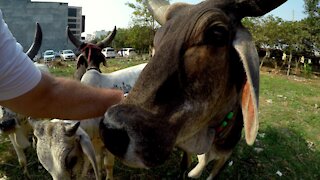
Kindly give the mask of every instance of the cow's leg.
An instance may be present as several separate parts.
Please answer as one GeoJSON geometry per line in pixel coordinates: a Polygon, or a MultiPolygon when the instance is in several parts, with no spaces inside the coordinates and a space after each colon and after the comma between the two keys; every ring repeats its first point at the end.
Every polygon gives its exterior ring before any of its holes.
{"type": "Polygon", "coordinates": [[[84,178],[88,175],[88,171],[90,166],[90,162],[88,158],[84,158],[83,170],[81,174],[81,178],[84,179],[86,179],[84,178]]]}
{"type": "Polygon", "coordinates": [[[178,180],[179,179],[186,179],[186,175],[187,171],[191,164],[191,154],[185,151],[183,151],[183,155],[182,160],[180,164],[180,172],[178,180]]]}
{"type": "Polygon", "coordinates": [[[106,174],[107,172],[106,179],[107,180],[113,180],[113,171],[115,158],[113,154],[112,154],[108,151],[107,150],[106,155],[104,159],[104,163],[106,168],[106,174]]]}
{"type": "Polygon", "coordinates": [[[100,174],[101,177],[103,177],[105,173],[102,167],[103,167],[103,162],[104,162],[103,160],[104,156],[102,148],[100,146],[96,146],[94,143],[94,147],[96,155],[97,165],[97,169],[100,174]]]}
{"type": "Polygon", "coordinates": [[[229,158],[232,152],[233,151],[218,151],[215,146],[212,146],[212,147],[209,152],[197,156],[198,158],[198,163],[195,168],[194,168],[189,172],[188,177],[193,178],[199,178],[201,175],[207,164],[213,160],[217,160],[216,161],[208,178],[206,179],[212,179],[218,174],[225,163],[229,158]]]}
{"type": "Polygon", "coordinates": [[[210,180],[214,179],[223,168],[226,162],[229,158],[231,154],[231,151],[227,153],[223,153],[223,155],[219,155],[219,159],[217,159],[213,166],[212,170],[209,176],[208,176],[207,180],[210,180]]]}
{"type": "Polygon", "coordinates": [[[15,136],[18,136],[15,134],[9,134],[9,137],[13,146],[18,157],[18,160],[20,165],[23,170],[23,174],[25,175],[27,179],[31,179],[31,178],[28,172],[27,167],[27,162],[26,157],[24,151],[24,147],[21,147],[21,146],[17,144],[16,138],[20,138],[15,136]]]}
{"type": "Polygon", "coordinates": [[[197,155],[198,160],[198,164],[188,173],[188,177],[193,178],[199,178],[201,175],[207,164],[212,160],[213,160],[213,158],[211,155],[210,157],[210,152],[207,153],[199,155],[197,155]],[[211,159],[209,158],[211,157],[211,159]]]}

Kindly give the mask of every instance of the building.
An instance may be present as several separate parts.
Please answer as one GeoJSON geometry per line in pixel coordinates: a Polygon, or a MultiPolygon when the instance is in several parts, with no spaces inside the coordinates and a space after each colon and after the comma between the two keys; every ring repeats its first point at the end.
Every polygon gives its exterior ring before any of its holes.
{"type": "Polygon", "coordinates": [[[48,49],[53,49],[51,50],[58,51],[64,49],[75,49],[75,48],[68,39],[66,32],[66,27],[69,26],[71,31],[80,38],[81,34],[84,30],[84,22],[85,18],[82,14],[82,7],[69,7],[67,3],[53,2],[31,2],[31,0],[7,0],[3,1],[1,0],[0,3],[1,10],[3,14],[4,19],[8,25],[9,28],[14,36],[24,49],[25,52],[32,44],[36,26],[36,22],[40,22],[39,23],[42,29],[43,35],[42,45],[39,53],[41,53],[48,49]]]}
{"type": "Polygon", "coordinates": [[[81,33],[85,31],[84,27],[85,17],[86,16],[82,16],[82,7],[78,7],[70,6],[68,8],[68,25],[71,31],[76,37],[81,38],[81,33]]]}

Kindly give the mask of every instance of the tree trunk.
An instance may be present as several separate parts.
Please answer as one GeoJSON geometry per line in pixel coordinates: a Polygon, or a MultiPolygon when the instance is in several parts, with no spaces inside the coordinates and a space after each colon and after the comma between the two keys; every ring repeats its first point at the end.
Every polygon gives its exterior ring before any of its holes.
{"type": "Polygon", "coordinates": [[[295,74],[298,75],[300,74],[299,65],[299,60],[298,58],[295,62],[295,74]]]}
{"type": "Polygon", "coordinates": [[[260,70],[262,68],[264,61],[266,58],[266,56],[264,56],[261,61],[260,66],[260,70]]]}
{"type": "Polygon", "coordinates": [[[265,55],[261,61],[260,68],[261,69],[266,58],[270,58],[270,52],[271,51],[267,50],[265,55]]]}
{"type": "Polygon", "coordinates": [[[290,74],[291,63],[292,57],[292,51],[290,51],[290,53],[288,65],[287,76],[291,75],[290,74]]]}

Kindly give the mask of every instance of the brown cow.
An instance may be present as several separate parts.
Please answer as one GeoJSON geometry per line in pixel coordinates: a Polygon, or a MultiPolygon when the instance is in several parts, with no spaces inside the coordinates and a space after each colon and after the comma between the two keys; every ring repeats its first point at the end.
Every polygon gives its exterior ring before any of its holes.
{"type": "MultiPolygon", "coordinates": [[[[152,167],[162,164],[167,158],[175,145],[189,153],[205,156],[204,160],[217,159],[209,178],[213,178],[220,171],[240,138],[243,124],[247,144],[252,145],[255,140],[258,129],[259,66],[259,61],[256,49],[251,36],[247,29],[242,26],[241,19],[247,16],[262,16],[287,0],[208,0],[196,5],[181,3],[170,4],[163,0],[148,0],[150,9],[156,19],[162,26],[157,32],[154,39],[155,54],[142,72],[135,85],[126,99],[108,110],[103,121],[100,125],[100,133],[107,148],[125,163],[132,166],[145,168],[152,167]]],[[[196,177],[202,172],[190,173],[189,177],[196,177]]]]}

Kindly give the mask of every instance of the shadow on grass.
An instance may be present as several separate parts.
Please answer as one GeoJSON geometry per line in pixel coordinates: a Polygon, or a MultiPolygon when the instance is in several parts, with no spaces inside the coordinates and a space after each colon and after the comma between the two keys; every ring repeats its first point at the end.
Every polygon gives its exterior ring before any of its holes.
{"type": "Polygon", "coordinates": [[[182,158],[182,151],[175,149],[168,160],[162,165],[158,167],[150,169],[150,170],[131,168],[122,164],[118,161],[117,161],[115,165],[114,174],[115,180],[158,180],[162,180],[177,179],[180,172],[180,162],[182,158]]]}
{"type": "MultiPolygon", "coordinates": [[[[310,146],[306,140],[297,132],[291,129],[285,128],[276,128],[270,126],[260,130],[256,143],[252,146],[248,146],[242,138],[230,159],[227,163],[233,162],[232,166],[227,165],[220,175],[218,179],[275,179],[320,179],[320,156],[319,151],[310,146]],[[261,152],[257,152],[255,148],[260,148],[261,152]],[[281,178],[277,173],[282,174],[281,178]]],[[[169,160],[161,166],[149,170],[129,168],[117,161],[114,170],[114,176],[116,180],[124,180],[128,179],[133,180],[176,180],[179,174],[180,163],[182,155],[181,151],[175,150],[171,155],[169,160]]],[[[4,163],[4,158],[0,164],[0,174],[5,174],[8,178],[13,180],[18,179],[24,179],[21,169],[19,165],[14,151],[11,150],[11,156],[7,156],[4,163]]],[[[28,169],[32,179],[51,179],[50,175],[42,168],[40,170],[41,165],[38,161],[34,150],[30,147],[27,151],[28,159],[28,169]]],[[[207,167],[203,174],[199,179],[206,179],[212,167],[213,161],[207,167]]],[[[190,169],[196,165],[196,157],[193,157],[194,160],[190,169]]]]}
{"type": "MultiPolygon", "coordinates": [[[[258,136],[257,141],[253,146],[248,146],[243,139],[239,143],[230,159],[218,179],[269,179],[320,179],[320,156],[319,151],[311,150],[306,140],[296,132],[290,129],[267,127],[259,132],[260,136],[258,136]],[[255,148],[261,148],[262,152],[257,152],[255,148]],[[278,170],[282,174],[281,178],[277,173],[278,170]],[[228,163],[232,161],[233,165],[229,166],[228,163]]],[[[177,179],[179,173],[179,169],[182,153],[179,151],[174,151],[168,161],[163,166],[149,170],[133,169],[125,166],[118,162],[116,163],[115,174],[115,179],[147,180],[151,179],[172,180],[177,179]]],[[[210,162],[200,178],[201,180],[206,179],[209,174],[214,162],[210,162]]],[[[194,160],[190,169],[196,165],[196,157],[193,157],[194,160]]]]}
{"type": "Polygon", "coordinates": [[[234,162],[231,167],[227,167],[220,177],[222,179],[320,179],[320,156],[319,151],[315,150],[312,146],[308,145],[308,141],[303,138],[299,133],[291,129],[285,128],[277,128],[268,126],[267,128],[261,130],[257,138],[257,142],[251,147],[245,144],[243,139],[239,144],[230,160],[234,162]],[[256,148],[261,148],[262,151],[258,153],[256,148]],[[277,175],[282,173],[282,176],[277,175]]]}
{"type": "MultiPolygon", "coordinates": [[[[2,149],[1,147],[0,170],[0,180],[2,176],[6,180],[20,180],[27,179],[24,175],[22,169],[19,164],[17,156],[10,141],[1,144],[2,149]]],[[[35,149],[31,147],[28,148],[24,150],[27,157],[27,167],[32,180],[35,180],[52,179],[51,177],[38,161],[35,149]]]]}

